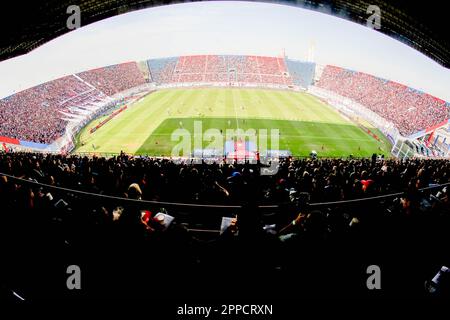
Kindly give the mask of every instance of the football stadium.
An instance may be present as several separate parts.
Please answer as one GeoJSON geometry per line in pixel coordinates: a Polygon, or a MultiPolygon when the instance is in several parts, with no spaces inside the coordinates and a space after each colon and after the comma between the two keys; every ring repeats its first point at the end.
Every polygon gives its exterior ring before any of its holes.
{"type": "MultiPolygon", "coordinates": [[[[47,81],[34,80],[29,72],[24,75],[30,85],[18,84],[0,99],[0,200],[2,204],[1,247],[6,262],[0,271],[1,297],[11,301],[37,301],[41,299],[144,298],[157,294],[167,300],[204,299],[220,296],[221,301],[316,298],[448,297],[450,290],[448,246],[450,221],[450,103],[437,87],[448,74],[448,69],[433,62],[441,76],[416,87],[407,81],[412,74],[376,57],[378,72],[340,62],[347,48],[334,47],[336,52],[329,52],[304,39],[302,59],[291,49],[276,47],[277,54],[263,46],[258,54],[227,54],[206,44],[195,53],[181,49],[190,32],[183,29],[177,39],[169,30],[160,44],[150,31],[143,34],[156,42],[154,47],[173,44],[173,50],[149,52],[136,44],[143,59],[131,59],[124,53],[112,64],[100,48],[94,68],[66,66],[59,76],[49,75],[47,81]],[[432,92],[423,91],[423,84],[429,84],[432,92]],[[325,53],[337,62],[326,62],[325,53]],[[397,72],[401,75],[392,79],[387,77],[397,72]]],[[[233,9],[234,2],[204,4],[180,4],[172,7],[193,8],[223,17],[233,9]]],[[[157,17],[190,22],[185,16],[169,16],[171,5],[134,11],[122,25],[139,20],[139,11],[152,12],[157,17]]],[[[297,15],[299,8],[274,4],[241,3],[243,10],[264,10],[297,15]]],[[[428,65],[430,59],[403,44],[411,59],[411,66],[428,65]]],[[[106,32],[89,30],[95,23],[85,28],[83,39],[100,39],[106,32]]],[[[119,21],[111,29],[112,38],[119,37],[119,21]]],[[[238,34],[233,34],[229,49],[239,43],[238,34]]],[[[194,28],[207,18],[195,16],[194,28]]],[[[178,314],[194,314],[185,306],[178,314]]],[[[233,23],[240,27],[240,16],[236,13],[233,23]]],[[[14,61],[16,70],[26,62],[14,61]]],[[[264,38],[264,44],[271,48],[274,44],[264,38]]],[[[242,309],[230,315],[246,314],[242,309]]],[[[346,26],[355,27],[353,22],[345,21],[346,26]]],[[[58,49],[58,41],[48,45],[58,49]]]]}
{"type": "MultiPolygon", "coordinates": [[[[16,116],[2,126],[2,142],[4,146],[33,151],[118,154],[122,151],[133,155],[170,156],[175,143],[170,134],[181,125],[192,126],[196,120],[202,122],[202,129],[216,128],[222,131],[253,128],[280,128],[279,149],[292,156],[308,156],[313,150],[326,157],[366,157],[376,154],[399,157],[423,156],[428,157],[444,157],[448,155],[447,132],[449,103],[440,99],[395,82],[382,79],[366,74],[329,65],[321,66],[308,62],[290,60],[285,57],[239,56],[188,56],[124,63],[87,71],[62,78],[25,90],[2,100],[2,112],[28,116],[28,106],[21,103],[31,97],[38,99],[28,102],[41,107],[44,117],[37,112],[33,116],[36,124],[31,127],[22,119],[16,116]],[[419,118],[412,122],[398,115],[417,111],[419,118]],[[397,105],[396,109],[386,110],[386,102],[397,105]],[[375,101],[370,93],[377,93],[375,101]],[[43,90],[50,95],[42,97],[43,90]],[[51,129],[43,133],[42,127],[51,129]],[[417,106],[411,107],[413,101],[417,106]]],[[[204,149],[208,143],[204,141],[199,149],[204,149]]],[[[183,156],[194,156],[193,151],[183,156]]]]}

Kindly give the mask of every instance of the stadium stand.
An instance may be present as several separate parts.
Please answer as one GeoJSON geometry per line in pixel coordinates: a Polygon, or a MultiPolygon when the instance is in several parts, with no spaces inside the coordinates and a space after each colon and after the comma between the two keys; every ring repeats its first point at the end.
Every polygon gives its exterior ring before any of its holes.
{"type": "Polygon", "coordinates": [[[369,264],[378,263],[383,265],[383,295],[420,297],[424,295],[424,283],[448,258],[446,247],[449,242],[450,213],[449,188],[420,189],[450,182],[450,162],[442,160],[385,160],[376,158],[355,160],[325,159],[282,160],[275,176],[261,176],[255,165],[222,163],[217,165],[174,163],[167,159],[155,159],[122,155],[110,158],[14,153],[0,153],[0,199],[2,206],[2,243],[15,243],[14,250],[3,250],[3,258],[12,262],[8,270],[3,269],[10,283],[27,297],[50,295],[60,297],[68,294],[55,278],[58,268],[65,270],[66,257],[85,258],[83,266],[89,273],[90,282],[82,292],[107,297],[154,295],[154,287],[162,296],[192,293],[193,286],[206,296],[233,289],[233,297],[245,296],[251,291],[254,297],[279,297],[293,294],[288,288],[296,287],[295,296],[342,296],[349,292],[359,297],[369,294],[360,277],[369,264]],[[168,204],[137,202],[102,197],[95,194],[147,200],[173,201],[200,204],[225,204],[242,206],[225,213],[219,208],[179,207],[168,204]],[[237,221],[207,241],[201,239],[191,228],[219,228],[221,216],[232,216],[237,213],[237,221]],[[401,194],[341,205],[322,202],[357,199],[395,193],[401,194]],[[40,252],[41,262],[31,274],[26,266],[30,265],[30,252],[40,252]],[[155,216],[158,211],[176,218],[168,227],[155,216]],[[264,214],[257,204],[280,204],[264,214]],[[57,187],[72,188],[86,193],[68,192],[57,187]],[[224,282],[222,277],[231,273],[233,280],[224,282]],[[162,271],[166,276],[154,276],[162,271]]]}
{"type": "Polygon", "coordinates": [[[118,64],[91,70],[76,74],[85,81],[91,84],[108,96],[113,96],[113,95],[126,90],[146,83],[143,75],[135,62],[130,62],[128,63],[118,64]]]}
{"type": "Polygon", "coordinates": [[[0,100],[0,136],[42,144],[50,144],[63,135],[68,121],[79,119],[90,112],[89,106],[104,103],[107,97],[142,84],[146,82],[136,63],[132,62],[92,70],[50,81],[15,94],[0,100]]]}
{"type": "Polygon", "coordinates": [[[208,55],[207,58],[206,73],[227,73],[227,56],[208,55]]]}
{"type": "MultiPolygon", "coordinates": [[[[282,75],[284,71],[285,72],[287,71],[285,66],[284,59],[280,58],[266,57],[256,57],[257,65],[259,69],[259,73],[265,75],[263,74],[276,75],[282,75]]],[[[249,72],[247,73],[251,73],[253,72],[249,72]]]]}
{"type": "Polygon", "coordinates": [[[207,56],[201,55],[203,56],[183,56],[179,57],[178,63],[175,70],[176,73],[185,74],[183,73],[192,74],[201,74],[205,73],[206,70],[207,56]]]}
{"type": "Polygon", "coordinates": [[[445,101],[397,83],[366,74],[328,65],[325,68],[317,84],[318,87],[328,90],[350,99],[368,108],[381,116],[387,120],[393,122],[403,136],[407,136],[436,125],[443,122],[449,118],[449,109],[445,101]]]}
{"type": "Polygon", "coordinates": [[[245,84],[258,84],[290,86],[300,83],[298,80],[294,81],[290,74],[287,62],[291,66],[296,68],[295,76],[302,79],[301,85],[305,88],[312,83],[312,73],[314,64],[309,63],[307,67],[297,66],[305,64],[303,62],[295,61],[286,62],[285,58],[257,56],[222,55],[201,55],[197,56],[184,56],[160,59],[151,59],[147,62],[154,81],[159,84],[181,83],[204,82],[220,82],[224,83],[229,82],[237,82],[245,84]]]}
{"type": "Polygon", "coordinates": [[[81,103],[86,103],[86,101],[94,101],[101,98],[101,94],[94,90],[89,86],[73,76],[69,76],[48,82],[20,92],[0,100],[0,136],[3,136],[45,144],[50,143],[62,135],[65,129],[66,121],[61,119],[63,115],[59,112],[70,112],[70,109],[77,100],[81,103]]]}
{"type": "Polygon", "coordinates": [[[243,58],[244,62],[241,66],[241,69],[237,72],[245,74],[261,74],[261,68],[265,68],[262,64],[261,67],[258,63],[258,57],[254,56],[247,56],[243,58]]]}

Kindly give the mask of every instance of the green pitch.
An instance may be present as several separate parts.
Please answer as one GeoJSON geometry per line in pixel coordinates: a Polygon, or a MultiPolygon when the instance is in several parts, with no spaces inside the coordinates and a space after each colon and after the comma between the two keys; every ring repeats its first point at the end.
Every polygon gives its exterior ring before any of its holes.
{"type": "MultiPolygon", "coordinates": [[[[336,111],[309,94],[289,91],[254,89],[220,88],[204,88],[200,89],[174,89],[158,91],[149,95],[143,100],[132,105],[127,110],[92,134],[88,130],[102,119],[96,119],[85,127],[77,137],[78,144],[75,152],[117,153],[122,150],[128,153],[155,155],[171,155],[172,149],[179,141],[171,141],[171,136],[174,131],[181,128],[193,133],[194,121],[201,121],[203,133],[212,127],[222,131],[224,135],[227,129],[259,130],[266,129],[269,133],[272,128],[280,131],[279,150],[290,150],[293,155],[306,156],[313,150],[317,151],[319,156],[344,157],[352,154],[356,156],[370,156],[374,153],[389,155],[391,146],[378,130],[365,123],[363,124],[380,137],[381,142],[372,137],[356,124],[342,116],[336,111]]],[[[271,142],[269,138],[268,143],[269,150],[271,142]]],[[[208,147],[206,141],[202,147],[208,147]]]]}

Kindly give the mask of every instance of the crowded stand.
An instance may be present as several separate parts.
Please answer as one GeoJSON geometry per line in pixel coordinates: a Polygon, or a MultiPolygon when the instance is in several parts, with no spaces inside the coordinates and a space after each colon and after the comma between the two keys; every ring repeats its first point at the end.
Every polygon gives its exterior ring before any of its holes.
{"type": "Polygon", "coordinates": [[[80,78],[89,83],[108,96],[112,96],[123,91],[145,84],[146,82],[143,75],[135,62],[129,62],[100,68],[82,72],[77,74],[80,78]]]}
{"type": "MultiPolygon", "coordinates": [[[[262,76],[258,74],[246,73],[237,73],[237,81],[241,83],[262,83],[261,77],[262,76]]],[[[232,82],[233,81],[235,81],[231,79],[234,79],[233,76],[230,78],[232,82]]]]}
{"type": "Polygon", "coordinates": [[[204,81],[207,82],[219,82],[223,83],[230,82],[230,75],[227,73],[206,73],[204,77],[204,81]]]}
{"type": "Polygon", "coordinates": [[[190,74],[194,73],[195,74],[201,74],[205,73],[207,61],[208,56],[180,56],[175,70],[176,73],[184,74],[185,73],[190,74]]]}
{"type": "MultiPolygon", "coordinates": [[[[54,278],[67,262],[82,264],[90,279],[82,290],[84,295],[107,297],[155,297],[155,289],[160,297],[182,297],[194,290],[205,297],[233,292],[233,297],[289,297],[294,287],[296,296],[322,296],[342,297],[347,294],[361,297],[370,294],[360,276],[373,263],[383,266],[383,295],[423,297],[428,294],[424,284],[444,265],[449,265],[448,251],[450,219],[450,187],[441,185],[450,183],[450,162],[442,160],[387,160],[374,156],[368,159],[282,159],[275,175],[260,175],[259,164],[237,163],[195,164],[121,154],[112,158],[14,153],[0,153],[0,200],[2,204],[1,242],[3,259],[13,262],[1,268],[8,285],[27,297],[63,297],[67,294],[54,278]],[[28,252],[40,252],[43,262],[30,273],[26,266],[30,265],[28,252]],[[381,195],[388,196],[364,201],[354,201],[381,195]],[[230,223],[224,226],[222,217],[229,217],[230,223]],[[14,251],[6,245],[15,241],[14,251]],[[61,186],[79,191],[60,190],[61,186]],[[333,203],[344,200],[353,202],[333,203]]],[[[438,294],[448,294],[448,283],[438,294]]]]}
{"type": "Polygon", "coordinates": [[[257,57],[253,56],[248,56],[243,58],[243,63],[241,64],[241,68],[237,71],[240,73],[249,74],[260,74],[261,72],[260,68],[263,67],[258,64],[258,60],[257,57]]]}
{"type": "Polygon", "coordinates": [[[445,101],[427,94],[418,91],[395,82],[375,77],[361,72],[357,72],[333,66],[327,65],[316,85],[319,87],[348,98],[366,107],[379,115],[385,119],[394,123],[402,135],[407,136],[434,126],[444,122],[449,118],[449,108],[445,101]]]}
{"type": "Polygon", "coordinates": [[[227,68],[227,56],[208,55],[207,58],[206,69],[206,73],[211,73],[215,74],[219,73],[227,73],[228,69],[227,68]]]}
{"type": "Polygon", "coordinates": [[[98,99],[100,94],[82,81],[73,76],[67,76],[62,78],[45,83],[20,92],[0,100],[0,136],[2,136],[44,144],[48,144],[52,142],[63,135],[67,121],[60,119],[63,115],[59,112],[70,111],[69,109],[80,96],[84,102],[98,99]]]}
{"type": "Polygon", "coordinates": [[[75,121],[84,115],[89,114],[99,106],[109,101],[108,97],[97,89],[92,88],[92,89],[80,94],[61,103],[59,112],[66,117],[62,118],[68,121],[75,121]]]}
{"type": "Polygon", "coordinates": [[[227,56],[227,68],[229,69],[236,70],[236,72],[243,73],[243,70],[248,68],[245,68],[246,56],[234,55],[229,55],[231,56],[227,56]]]}
{"type": "Polygon", "coordinates": [[[258,66],[259,66],[259,73],[263,74],[274,75],[283,75],[283,73],[287,72],[287,71],[284,59],[280,58],[270,57],[256,57],[258,66]]]}
{"type": "Polygon", "coordinates": [[[122,91],[144,84],[145,81],[135,62],[131,62],[92,70],[50,81],[14,94],[0,100],[0,136],[35,143],[48,145],[64,135],[68,122],[80,120],[90,113],[100,105],[108,101],[108,97],[122,91]]]}
{"type": "MultiPolygon", "coordinates": [[[[268,85],[272,84],[277,85],[290,86],[295,84],[289,73],[287,62],[284,58],[256,56],[225,55],[221,56],[217,55],[198,55],[196,56],[186,56],[158,59],[150,59],[147,63],[154,82],[161,84],[199,82],[215,82],[228,83],[236,82],[247,84],[261,84],[268,85]]],[[[307,68],[297,67],[296,76],[305,73],[302,84],[305,89],[312,82],[311,70],[307,68]]],[[[294,66],[305,63],[298,61],[290,61],[289,65],[294,66]]]]}
{"type": "Polygon", "coordinates": [[[177,81],[182,83],[185,82],[203,82],[204,80],[204,74],[200,73],[182,73],[184,74],[180,74],[177,78],[178,79],[177,81]]]}

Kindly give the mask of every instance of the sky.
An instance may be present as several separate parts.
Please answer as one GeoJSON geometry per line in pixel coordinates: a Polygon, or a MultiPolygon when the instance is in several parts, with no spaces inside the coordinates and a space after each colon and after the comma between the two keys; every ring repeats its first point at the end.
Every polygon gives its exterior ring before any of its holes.
{"type": "MultiPolygon", "coordinates": [[[[81,27],[53,40],[22,56],[0,62],[0,98],[41,83],[74,73],[108,65],[130,61],[137,61],[152,58],[196,54],[233,54],[279,56],[284,51],[289,58],[303,60],[307,58],[308,48],[314,45],[314,61],[320,64],[330,64],[368,73],[405,84],[450,102],[450,71],[419,52],[400,42],[371,29],[331,15],[287,5],[249,2],[216,2],[189,3],[163,6],[130,12],[83,27],[83,12],[81,12],[81,27]]],[[[381,7],[381,26],[383,26],[383,8],[381,7]]]]}

